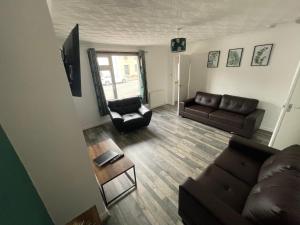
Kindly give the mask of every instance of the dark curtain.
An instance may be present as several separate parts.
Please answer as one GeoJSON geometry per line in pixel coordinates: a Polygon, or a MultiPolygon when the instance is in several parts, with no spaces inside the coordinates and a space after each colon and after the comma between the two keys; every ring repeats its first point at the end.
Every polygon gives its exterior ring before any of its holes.
{"type": "Polygon", "coordinates": [[[97,57],[96,52],[94,48],[91,48],[87,50],[90,66],[94,84],[98,106],[99,111],[101,116],[107,115],[108,113],[108,109],[105,95],[102,84],[100,76],[99,68],[97,62],[97,57]]]}
{"type": "Polygon", "coordinates": [[[145,51],[141,50],[138,53],[139,62],[140,70],[140,76],[141,83],[140,92],[143,104],[147,104],[148,102],[148,91],[147,87],[146,70],[145,55],[145,51]]]}

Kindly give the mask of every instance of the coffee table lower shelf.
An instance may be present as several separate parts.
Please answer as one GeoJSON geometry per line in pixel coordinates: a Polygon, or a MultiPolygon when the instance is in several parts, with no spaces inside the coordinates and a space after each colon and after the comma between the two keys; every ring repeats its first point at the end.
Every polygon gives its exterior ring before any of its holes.
{"type": "Polygon", "coordinates": [[[126,196],[125,195],[130,193],[130,191],[136,189],[137,185],[136,178],[135,166],[133,166],[131,167],[125,171],[116,176],[104,183],[103,184],[99,183],[100,191],[101,194],[103,198],[105,205],[108,206],[113,202],[118,199],[122,196],[126,196]],[[116,196],[109,200],[108,200],[104,189],[104,185],[108,183],[123,174],[124,174],[124,172],[127,177],[132,184],[131,186],[116,196]],[[128,175],[128,171],[132,169],[133,171],[134,178],[133,179],[129,173],[128,175]]]}

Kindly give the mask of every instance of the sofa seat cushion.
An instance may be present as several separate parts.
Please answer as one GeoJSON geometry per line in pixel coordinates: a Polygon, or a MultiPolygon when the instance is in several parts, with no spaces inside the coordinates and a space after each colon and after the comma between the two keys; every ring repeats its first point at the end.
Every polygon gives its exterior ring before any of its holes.
{"type": "Polygon", "coordinates": [[[242,128],[244,122],[245,116],[235,113],[222,110],[217,110],[213,112],[212,111],[209,115],[209,118],[214,121],[239,128],[242,128]]]}
{"type": "Polygon", "coordinates": [[[246,200],[249,193],[251,189],[250,186],[245,183],[237,178],[233,176],[224,170],[215,165],[210,165],[196,180],[197,184],[200,185],[219,199],[231,207],[231,208],[240,213],[243,209],[246,200]]]}
{"type": "Polygon", "coordinates": [[[258,180],[259,181],[266,179],[273,176],[277,176],[279,174],[289,170],[293,170],[298,171],[300,176],[300,146],[298,145],[292,145],[268,158],[263,164],[261,168],[259,173],[258,180]]]}
{"type": "Polygon", "coordinates": [[[291,171],[285,171],[281,173],[263,180],[254,186],[249,195],[244,208],[242,214],[245,218],[251,221],[255,224],[274,225],[293,225],[300,224],[300,178],[300,173],[294,170],[295,171],[289,170],[291,171]]]}
{"type": "Polygon", "coordinates": [[[124,123],[125,124],[136,123],[140,121],[142,122],[143,121],[143,117],[138,113],[127,113],[129,114],[125,114],[122,116],[124,123]]]}
{"type": "Polygon", "coordinates": [[[254,186],[257,182],[257,177],[259,173],[260,168],[263,162],[259,161],[252,157],[248,156],[241,151],[243,150],[236,150],[232,148],[228,147],[223,151],[215,161],[215,164],[228,172],[232,175],[238,178],[246,183],[251,186],[254,186]]]}
{"type": "Polygon", "coordinates": [[[200,105],[196,104],[189,106],[185,108],[185,110],[187,113],[194,114],[204,117],[208,118],[209,117],[209,113],[210,113],[215,110],[216,109],[214,109],[210,107],[200,105]]]}
{"type": "Polygon", "coordinates": [[[211,107],[217,109],[220,103],[221,99],[222,96],[220,95],[213,94],[201,92],[197,92],[195,98],[195,103],[196,103],[203,106],[211,107]]]}

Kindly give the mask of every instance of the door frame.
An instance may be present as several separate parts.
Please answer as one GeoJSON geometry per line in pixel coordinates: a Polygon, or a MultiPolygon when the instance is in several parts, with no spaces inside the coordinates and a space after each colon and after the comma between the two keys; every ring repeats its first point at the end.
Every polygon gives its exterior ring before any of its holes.
{"type": "Polygon", "coordinates": [[[172,97],[171,102],[172,100],[172,105],[175,105],[177,101],[178,103],[179,97],[178,95],[179,91],[179,60],[180,54],[174,54],[172,57],[172,97]],[[176,86],[177,88],[177,96],[175,96],[176,92],[176,86]],[[174,64],[177,62],[177,65],[174,64]],[[178,56],[178,61],[177,59],[178,56]]]}
{"type": "Polygon", "coordinates": [[[189,98],[190,94],[190,83],[191,61],[190,55],[185,54],[181,54],[179,60],[179,68],[178,66],[179,74],[179,89],[178,93],[179,93],[178,101],[180,101],[180,95],[182,86],[183,86],[181,82],[182,81],[181,72],[181,66],[183,61],[186,60],[188,61],[187,74],[184,75],[187,75],[187,83],[183,85],[186,85],[186,98],[189,98]]]}
{"type": "Polygon", "coordinates": [[[274,147],[273,146],[278,134],[283,122],[285,116],[288,111],[289,113],[291,101],[297,84],[299,82],[300,72],[300,61],[299,61],[291,83],[288,96],[283,106],[282,107],[278,120],[275,126],[275,128],[271,137],[269,144],[270,147],[274,147]]]}
{"type": "Polygon", "coordinates": [[[179,105],[180,101],[179,103],[180,99],[180,85],[181,87],[180,78],[180,65],[181,59],[181,55],[179,52],[178,57],[177,72],[178,81],[177,84],[177,114],[179,117],[179,105]]]}
{"type": "MultiPolygon", "coordinates": [[[[179,53],[175,55],[174,54],[173,59],[172,70],[174,70],[176,66],[176,69],[177,71],[173,71],[173,86],[172,99],[172,103],[173,105],[177,104],[177,111],[177,115],[179,115],[179,111],[180,95],[180,90],[182,85],[181,82],[181,65],[182,55],[179,53]],[[176,63],[176,57],[178,57],[177,64],[177,66],[173,65],[176,63]],[[177,80],[177,82],[176,82],[174,74],[176,72],[177,80]],[[175,98],[175,92],[177,86],[177,95],[175,98]],[[177,103],[176,102],[177,99],[177,103]]],[[[188,73],[187,86],[187,98],[189,98],[190,94],[190,82],[191,64],[190,57],[189,59],[188,73]]],[[[184,55],[187,57],[189,57],[191,56],[189,55],[184,55]]]]}

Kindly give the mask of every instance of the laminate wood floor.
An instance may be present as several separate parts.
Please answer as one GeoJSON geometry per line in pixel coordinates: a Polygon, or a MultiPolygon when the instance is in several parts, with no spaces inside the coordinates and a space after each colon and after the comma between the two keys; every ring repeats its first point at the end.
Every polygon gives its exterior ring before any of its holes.
{"type": "MultiPolygon", "coordinates": [[[[177,211],[178,203],[178,187],[189,177],[195,178],[218,156],[227,145],[231,134],[223,131],[176,115],[176,107],[168,105],[154,109],[151,124],[146,128],[140,129],[130,133],[121,134],[109,123],[93,128],[84,131],[86,141],[89,146],[111,137],[115,142],[134,163],[136,165],[137,185],[137,189],[110,207],[109,208],[111,216],[107,221],[108,225],[181,225],[182,223],[177,211]]],[[[115,195],[130,184],[125,175],[118,178],[118,179],[107,184],[106,189],[109,198],[115,195]]],[[[267,144],[271,136],[270,132],[260,130],[254,135],[253,140],[265,144],[267,144]]]]}

